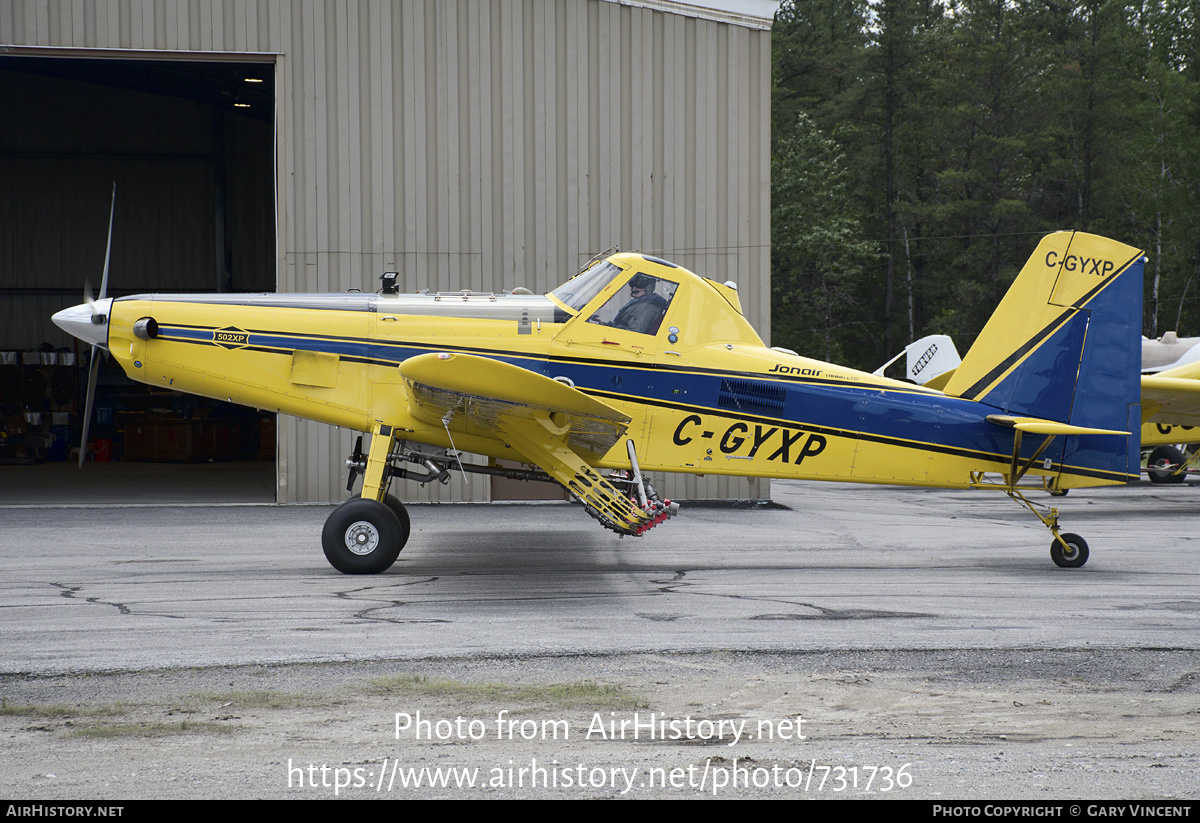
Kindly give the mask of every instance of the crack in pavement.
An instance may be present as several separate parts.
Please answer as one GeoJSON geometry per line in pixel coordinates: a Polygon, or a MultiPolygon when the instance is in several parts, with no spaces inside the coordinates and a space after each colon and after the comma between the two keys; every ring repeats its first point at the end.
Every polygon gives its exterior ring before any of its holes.
{"type": "MultiPolygon", "coordinates": [[[[408,604],[408,601],[380,596],[368,596],[363,599],[377,600],[378,604],[365,607],[351,614],[354,619],[372,622],[382,622],[394,624],[417,624],[450,623],[453,621],[435,618],[394,618],[372,615],[373,612],[402,607],[408,604]]],[[[351,602],[358,602],[359,596],[376,592],[383,588],[429,584],[440,580],[439,575],[403,582],[390,582],[384,586],[365,586],[355,589],[334,592],[334,597],[351,602]]]]}
{"type": "MultiPolygon", "coordinates": [[[[59,594],[64,598],[70,600],[77,600],[76,595],[83,590],[83,586],[70,586],[57,582],[50,581],[48,585],[60,589],[59,594]]],[[[110,602],[102,600],[98,597],[84,597],[83,602],[99,605],[104,605],[116,608],[120,614],[127,615],[135,614],[125,604],[110,602]]],[[[178,617],[174,615],[164,615],[162,616],[178,617]]]]}
{"type": "MultiPolygon", "coordinates": [[[[684,591],[681,586],[692,587],[700,584],[682,581],[688,572],[679,569],[670,581],[664,580],[651,580],[652,583],[660,584],[656,591],[666,594],[677,593],[758,602],[772,602],[814,610],[817,614],[771,613],[752,616],[746,619],[755,620],[855,620],[889,618],[934,618],[935,614],[865,609],[835,609],[810,603],[777,598],[695,591],[684,591]]],[[[653,619],[646,615],[639,614],[638,616],[653,619]]]]}

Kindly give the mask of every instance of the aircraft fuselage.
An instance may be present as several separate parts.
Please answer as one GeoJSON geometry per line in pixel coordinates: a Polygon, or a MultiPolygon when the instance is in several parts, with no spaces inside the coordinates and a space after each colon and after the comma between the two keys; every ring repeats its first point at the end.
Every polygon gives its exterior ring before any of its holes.
{"type": "MultiPolygon", "coordinates": [[[[764,347],[751,341],[694,346],[690,350],[642,351],[624,341],[579,342],[571,337],[572,319],[545,297],[516,295],[148,295],[114,300],[108,322],[108,347],[130,378],[162,388],[197,394],[367,432],[379,421],[400,429],[406,440],[451,448],[449,432],[414,417],[398,366],[411,357],[432,352],[465,353],[498,360],[568,383],[626,413],[643,470],[692,473],[967,487],[984,460],[1000,471],[1011,461],[1013,433],[986,420],[993,408],[911,385],[764,347]],[[142,318],[154,318],[154,336],[134,330],[142,318]]],[[[462,433],[453,435],[455,448],[496,458],[513,457],[511,449],[497,439],[462,433]]],[[[1125,479],[1077,466],[1063,474],[1064,485],[1089,485],[1125,479]]],[[[1062,469],[1062,447],[1046,455],[1033,473],[1055,475],[1062,469]]],[[[628,468],[626,449],[615,445],[597,467],[628,468]]]]}

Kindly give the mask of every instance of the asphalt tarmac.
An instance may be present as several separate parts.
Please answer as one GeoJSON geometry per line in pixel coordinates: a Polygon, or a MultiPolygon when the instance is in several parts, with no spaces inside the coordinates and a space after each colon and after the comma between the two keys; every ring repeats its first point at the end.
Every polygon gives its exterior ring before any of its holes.
{"type": "MultiPolygon", "coordinates": [[[[136,775],[114,782],[104,757],[139,761],[124,748],[155,735],[136,732],[69,781],[38,766],[68,750],[78,765],[91,745],[74,740],[71,721],[29,722],[45,706],[131,705],[173,713],[182,695],[260,684],[262,693],[341,695],[372,716],[366,738],[391,739],[380,700],[350,687],[401,672],[462,683],[601,683],[639,695],[633,705],[669,718],[769,719],[767,730],[808,711],[816,739],[851,747],[825,757],[898,770],[902,760],[921,763],[919,780],[891,797],[1114,797],[1195,798],[1200,734],[1200,554],[1194,544],[1200,522],[1200,488],[1144,484],[1032,498],[1060,508],[1064,531],[1082,534],[1092,549],[1085,568],[1058,569],[1049,557],[1050,534],[1030,513],[999,494],[831,484],[774,483],[775,507],[692,507],[640,539],[614,537],[572,505],[412,506],[413,537],[390,572],[372,577],[342,576],[327,565],[319,546],[320,529],[330,506],[0,508],[2,686],[10,744],[0,756],[10,795],[32,797],[333,796],[317,779],[295,786],[278,748],[281,724],[330,722],[328,698],[286,707],[235,757],[254,777],[233,785],[181,750],[175,769],[193,775],[185,790],[136,775]],[[948,764],[912,760],[897,740],[959,740],[964,723],[988,739],[1067,747],[1058,777],[1030,778],[1045,770],[1045,751],[1010,752],[1007,767],[972,737],[948,764]],[[978,721],[991,704],[1056,706],[1054,719],[978,721]],[[1083,754],[1070,740],[1093,741],[1111,770],[1072,760],[1083,754]],[[937,715],[938,734],[914,721],[937,715]],[[1064,683],[1080,703],[1062,702],[1064,683]]],[[[505,706],[550,720],[569,710],[554,703],[534,710],[515,697],[418,692],[416,699],[432,717],[495,717],[505,706]]],[[[614,781],[582,794],[559,785],[527,788],[513,784],[495,788],[498,797],[697,796],[696,787],[618,790],[614,781]]],[[[413,741],[406,752],[420,762],[471,749],[471,739],[413,741]]],[[[797,796],[785,779],[783,787],[746,786],[724,796],[797,796]]],[[[472,750],[486,762],[532,756],[511,742],[508,749],[472,750]]],[[[331,742],[306,762],[359,763],[331,742]]],[[[760,749],[757,763],[816,762],[760,749]]],[[[854,787],[837,796],[881,796],[877,785],[854,787]]],[[[480,796],[432,788],[410,796],[480,796]]],[[[632,710],[624,705],[596,713],[619,720],[632,710]]],[[[693,750],[674,764],[681,769],[699,763],[693,750]]],[[[219,724],[221,709],[193,710],[219,724]]],[[[212,745],[202,726],[196,747],[212,745]]],[[[726,763],[742,749],[721,749],[726,763]]]]}
{"type": "Polygon", "coordinates": [[[1091,544],[1091,560],[1081,569],[1059,569],[1049,560],[1050,533],[1030,513],[999,494],[828,484],[776,483],[774,499],[788,509],[683,508],[682,514],[640,538],[616,538],[571,505],[412,506],[412,539],[388,574],[344,577],[326,564],[318,541],[329,507],[280,507],[7,509],[0,512],[0,546],[4,546],[2,671],[40,673],[302,661],[334,661],[501,654],[586,654],[643,651],[1141,647],[1196,649],[1200,642],[1200,552],[1193,547],[1200,527],[1200,488],[1141,485],[1034,499],[1061,507],[1063,530],[1082,534],[1091,544]]]}

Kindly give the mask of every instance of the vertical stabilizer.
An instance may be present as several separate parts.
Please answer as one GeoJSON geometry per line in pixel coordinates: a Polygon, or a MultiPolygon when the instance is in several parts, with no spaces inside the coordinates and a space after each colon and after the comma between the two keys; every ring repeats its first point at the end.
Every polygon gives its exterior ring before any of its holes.
{"type": "MultiPolygon", "coordinates": [[[[1079,232],[1058,232],[1043,239],[945,388],[945,393],[991,405],[1006,414],[1035,417],[1085,427],[1136,432],[1140,429],[1140,366],[1143,252],[1110,239],[1079,232]]],[[[1125,470],[1136,475],[1138,440],[1136,433],[1123,449],[1125,470]]],[[[1068,452],[1090,446],[1085,441],[1069,445],[1068,452]]]]}

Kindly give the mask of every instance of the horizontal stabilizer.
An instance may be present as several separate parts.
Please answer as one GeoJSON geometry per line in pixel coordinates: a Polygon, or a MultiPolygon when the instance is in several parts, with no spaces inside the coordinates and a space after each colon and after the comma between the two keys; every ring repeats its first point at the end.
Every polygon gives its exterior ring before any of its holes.
{"type": "Polygon", "coordinates": [[[1132,432],[1075,426],[1069,424],[1029,417],[1015,417],[1003,415],[987,415],[987,421],[1028,433],[1055,435],[1108,435],[1127,436],[1132,432]]]}
{"type": "Polygon", "coordinates": [[[1176,366],[1170,369],[1160,371],[1153,375],[1153,379],[1162,378],[1169,378],[1193,380],[1200,379],[1200,361],[1193,361],[1185,364],[1176,366]]]}

